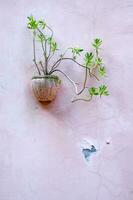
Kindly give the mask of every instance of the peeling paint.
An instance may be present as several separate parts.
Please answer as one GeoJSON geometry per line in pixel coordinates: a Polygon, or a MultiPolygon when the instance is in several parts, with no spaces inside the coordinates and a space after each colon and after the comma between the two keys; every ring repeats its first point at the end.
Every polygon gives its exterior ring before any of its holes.
{"type": "MultiPolygon", "coordinates": [[[[80,144],[81,151],[83,156],[87,162],[90,161],[91,156],[93,156],[99,152],[101,148],[100,147],[100,142],[97,140],[92,139],[94,138],[83,138],[80,144]]],[[[92,162],[91,163],[92,165],[92,162]]]]}
{"type": "Polygon", "coordinates": [[[90,156],[95,153],[97,152],[97,150],[94,145],[90,145],[92,146],[89,148],[83,148],[82,151],[83,154],[85,159],[88,161],[89,161],[90,156]]]}

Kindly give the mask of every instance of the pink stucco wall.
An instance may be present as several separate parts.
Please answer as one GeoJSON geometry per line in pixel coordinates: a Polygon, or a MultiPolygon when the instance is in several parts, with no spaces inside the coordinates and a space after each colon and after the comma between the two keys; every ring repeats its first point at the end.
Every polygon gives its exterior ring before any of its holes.
{"type": "MultiPolygon", "coordinates": [[[[133,79],[133,1],[129,0],[85,0],[16,0],[0,0],[0,66],[0,200],[132,200],[133,196],[133,94],[132,89],[133,79]],[[30,78],[34,73],[34,69],[32,63],[32,44],[30,32],[26,28],[26,17],[31,13],[37,17],[44,17],[48,23],[52,26],[55,31],[55,36],[62,50],[69,45],[77,45],[88,48],[92,39],[97,36],[103,38],[104,42],[102,54],[105,58],[108,76],[106,80],[110,91],[110,96],[102,99],[103,100],[96,99],[89,103],[80,102],[73,104],[69,101],[73,93],[71,85],[62,77],[63,83],[56,100],[49,105],[42,105],[37,102],[32,93],[30,85],[30,78]],[[87,163],[84,158],[81,151],[81,147],[84,138],[100,146],[98,153],[87,163]],[[107,140],[111,141],[109,145],[105,144],[107,140]]],[[[68,68],[73,69],[73,78],[77,81],[80,76],[80,70],[68,62],[64,66],[65,70],[69,72],[68,68]]]]}

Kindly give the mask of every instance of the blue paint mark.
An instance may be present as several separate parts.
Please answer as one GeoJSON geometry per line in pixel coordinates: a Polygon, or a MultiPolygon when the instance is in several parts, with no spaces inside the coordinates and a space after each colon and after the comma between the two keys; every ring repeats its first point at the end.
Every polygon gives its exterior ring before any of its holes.
{"type": "Polygon", "coordinates": [[[92,144],[90,149],[88,148],[84,148],[82,149],[82,153],[83,153],[86,160],[88,161],[90,157],[94,152],[95,154],[97,150],[96,149],[94,145],[93,146],[92,144]]]}

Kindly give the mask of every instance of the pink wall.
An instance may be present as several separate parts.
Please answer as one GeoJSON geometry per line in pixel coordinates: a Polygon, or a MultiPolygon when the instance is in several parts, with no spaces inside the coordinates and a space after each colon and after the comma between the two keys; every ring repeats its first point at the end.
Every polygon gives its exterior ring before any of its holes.
{"type": "MultiPolygon", "coordinates": [[[[0,200],[133,200],[133,125],[133,94],[132,90],[133,80],[133,5],[133,1],[129,0],[95,0],[91,1],[79,0],[55,0],[18,0],[5,0],[0,2],[0,23],[1,27],[0,36],[0,41],[1,45],[0,52],[0,200]],[[101,100],[97,99],[88,104],[83,102],[73,104],[69,101],[72,95],[72,86],[63,79],[62,87],[58,94],[56,101],[47,106],[43,106],[36,101],[32,93],[30,86],[30,80],[34,72],[32,64],[32,42],[30,33],[26,28],[26,17],[31,13],[37,17],[44,17],[48,23],[52,26],[55,31],[55,36],[62,49],[71,45],[78,45],[85,48],[88,48],[92,39],[97,36],[103,38],[104,42],[102,54],[105,58],[108,76],[106,82],[109,86],[110,96],[106,97],[101,100]],[[84,159],[81,150],[82,143],[84,138],[100,146],[98,153],[89,160],[88,164],[84,159]],[[110,145],[105,144],[108,139],[110,141],[110,145]]],[[[66,63],[64,67],[73,69],[73,76],[76,81],[80,78],[80,70],[70,63],[66,63]]]]}

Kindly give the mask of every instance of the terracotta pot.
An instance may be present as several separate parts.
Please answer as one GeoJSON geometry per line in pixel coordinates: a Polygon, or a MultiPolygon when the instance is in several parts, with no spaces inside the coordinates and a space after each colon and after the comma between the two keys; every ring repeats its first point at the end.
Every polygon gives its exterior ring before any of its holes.
{"type": "Polygon", "coordinates": [[[58,88],[61,82],[61,81],[58,76],[50,75],[47,75],[43,76],[34,76],[32,79],[32,88],[35,96],[38,100],[39,101],[43,102],[50,101],[54,100],[56,96],[58,88]]]}

